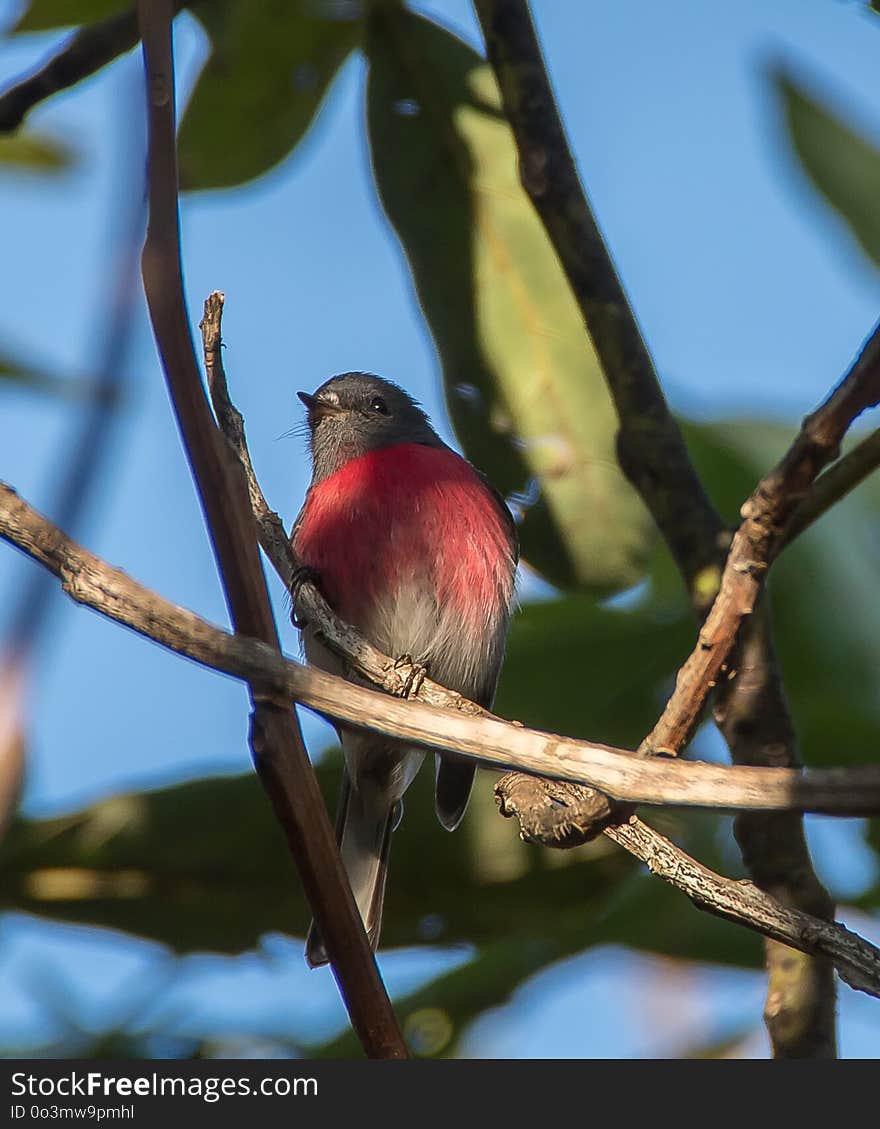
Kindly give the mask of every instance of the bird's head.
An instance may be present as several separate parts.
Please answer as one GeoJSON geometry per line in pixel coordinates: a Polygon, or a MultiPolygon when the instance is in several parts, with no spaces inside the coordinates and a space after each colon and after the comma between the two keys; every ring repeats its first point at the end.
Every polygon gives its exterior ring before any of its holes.
{"type": "Polygon", "coordinates": [[[424,412],[412,397],[396,384],[372,374],[353,372],[332,377],[311,394],[303,392],[296,393],[306,408],[314,473],[312,482],[317,482],[333,473],[350,460],[373,450],[402,443],[414,443],[432,446],[443,445],[424,412]]]}

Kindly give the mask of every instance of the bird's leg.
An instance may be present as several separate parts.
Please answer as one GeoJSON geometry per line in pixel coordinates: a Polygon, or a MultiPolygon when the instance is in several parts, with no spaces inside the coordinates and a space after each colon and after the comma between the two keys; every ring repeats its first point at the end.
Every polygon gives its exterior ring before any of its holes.
{"type": "Polygon", "coordinates": [[[297,614],[297,604],[302,587],[309,583],[321,591],[320,576],[316,570],[307,565],[300,565],[294,571],[290,582],[291,608],[291,621],[296,628],[301,629],[306,626],[308,621],[297,614]]]}
{"type": "Polygon", "coordinates": [[[402,685],[398,695],[406,699],[417,693],[427,674],[427,668],[422,664],[418,663],[407,653],[394,660],[393,668],[402,677],[402,685]]]}

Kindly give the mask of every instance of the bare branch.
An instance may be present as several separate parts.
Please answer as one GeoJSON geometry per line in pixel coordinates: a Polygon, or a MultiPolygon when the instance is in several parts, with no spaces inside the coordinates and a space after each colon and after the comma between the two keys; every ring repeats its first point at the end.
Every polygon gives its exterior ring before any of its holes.
{"type": "Polygon", "coordinates": [[[796,909],[787,908],[750,881],[724,878],[698,863],[657,832],[634,817],[629,822],[607,830],[609,837],[645,863],[651,872],[684,892],[697,907],[727,920],[757,931],[776,942],[814,956],[826,958],[835,966],[845,982],[855,989],[876,996],[880,995],[880,950],[839,923],[830,923],[796,909]]]}
{"type": "MultiPolygon", "coordinates": [[[[138,17],[143,45],[148,97],[149,143],[149,223],[142,263],[147,300],[168,387],[203,508],[235,630],[256,639],[281,663],[279,644],[257,546],[242,468],[217,430],[204,393],[187,320],[180,263],[174,99],[174,72],[171,31],[174,10],[170,0],[138,0],[138,17]]],[[[374,1057],[406,1058],[407,1052],[341,863],[332,828],[291,707],[267,696],[265,682],[256,670],[248,678],[253,706],[251,744],[255,767],[284,830],[308,900],[325,941],[354,1028],[367,1053],[374,1057]]]]}
{"type": "MultiPolygon", "coordinates": [[[[266,694],[277,693],[279,706],[290,696],[339,718],[412,740],[425,735],[419,727],[398,725],[400,714],[429,719],[439,730],[444,718],[459,722],[465,731],[481,723],[478,719],[462,718],[415,703],[399,703],[385,695],[369,692],[325,673],[281,658],[273,648],[252,639],[231,635],[172,604],[75,544],[25,503],[8,486],[0,485],[0,535],[50,570],[75,600],[163,645],[206,666],[261,683],[266,694]],[[340,706],[327,708],[334,696],[340,706]]],[[[685,891],[702,907],[797,946],[803,951],[825,953],[834,961],[849,984],[880,996],[880,952],[851,934],[835,938],[822,922],[788,911],[746,884],[731,882],[710,872],[637,820],[608,832],[622,846],[645,861],[653,860],[653,870],[685,891]]],[[[695,769],[713,768],[715,772],[737,778],[750,771],[760,779],[778,777],[778,770],[718,768],[673,762],[666,766],[674,773],[695,769]]],[[[526,737],[530,731],[489,719],[490,725],[526,737]]],[[[652,771],[664,767],[662,762],[632,759],[631,764],[652,771]]],[[[874,778],[876,792],[878,772],[864,771],[857,776],[874,778]]],[[[461,749],[464,743],[444,744],[440,746],[461,749]]]]}
{"type": "MultiPolygon", "coordinates": [[[[255,640],[233,636],[170,603],[75,544],[4,485],[0,484],[0,535],[49,569],[74,599],[174,651],[211,668],[261,683],[267,693],[276,692],[280,704],[290,696],[329,715],[396,736],[465,752],[462,737],[446,742],[441,732],[445,719],[457,721],[450,713],[413,703],[398,703],[387,696],[366,691],[316,669],[282,659],[275,650],[255,640]],[[400,715],[408,715],[437,729],[434,735],[413,724],[400,726],[400,715]]],[[[730,882],[713,874],[636,820],[625,827],[607,830],[612,839],[645,861],[653,857],[655,872],[693,896],[694,888],[701,892],[696,904],[749,927],[795,945],[804,952],[826,952],[853,986],[880,995],[880,953],[851,935],[834,940],[823,923],[785,910],[764,894],[761,901],[743,884],[730,882]],[[734,892],[741,887],[749,895],[738,900],[734,892]],[[694,873],[702,885],[692,886],[694,873]]],[[[676,762],[668,763],[633,758],[630,763],[651,773],[667,767],[673,774],[696,769],[739,778],[750,772],[757,781],[787,775],[784,770],[719,768],[676,762]]],[[[506,743],[506,735],[545,740],[547,736],[487,718],[489,725],[502,730],[501,749],[506,743]]],[[[481,756],[489,763],[510,765],[511,760],[487,742],[481,756]]],[[[856,773],[855,792],[862,786],[858,779],[873,779],[874,793],[880,793],[880,774],[870,769],[856,773]]],[[[561,786],[544,781],[549,802],[560,802],[561,786]]],[[[521,815],[513,792],[507,794],[507,814],[521,815]]],[[[458,731],[468,732],[480,720],[461,717],[458,731]]],[[[586,743],[568,742],[588,751],[586,743]]],[[[545,767],[555,772],[550,756],[545,767]]]]}
{"type": "Polygon", "coordinates": [[[650,748],[677,751],[686,743],[699,720],[711,690],[721,678],[734,677],[727,664],[742,622],[753,612],[770,565],[783,544],[786,525],[821,470],[839,455],[839,447],[850,425],[864,411],[880,403],[880,326],[876,328],[848,373],[820,407],[806,418],[792,446],[773,470],[765,476],[741,510],[743,521],[734,537],[723,572],[720,590],[701,630],[697,646],[679,672],[674,692],[646,743],[650,748]]]}
{"type": "Polygon", "coordinates": [[[820,476],[804,499],[794,511],[785,530],[784,539],[787,546],[880,466],[880,428],[855,446],[820,476]]]}
{"type": "Polygon", "coordinates": [[[0,482],[0,536],[51,570],[62,582],[62,587],[78,602],[203,665],[259,685],[262,699],[282,705],[293,699],[327,717],[436,750],[456,752],[489,765],[593,786],[623,802],[705,807],[729,810],[791,810],[856,815],[880,812],[880,765],[806,771],[717,765],[660,758],[637,758],[632,752],[534,730],[490,716],[474,716],[413,701],[400,701],[282,657],[274,648],[256,639],[231,635],[167,601],[77,545],[18,497],[10,487],[0,482]]]}

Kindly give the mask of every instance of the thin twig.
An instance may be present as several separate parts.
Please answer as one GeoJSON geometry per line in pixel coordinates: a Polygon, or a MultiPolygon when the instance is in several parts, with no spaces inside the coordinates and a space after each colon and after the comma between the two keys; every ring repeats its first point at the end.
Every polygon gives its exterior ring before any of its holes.
{"type": "MultiPolygon", "coordinates": [[[[148,303],[170,395],[201,500],[235,630],[258,640],[281,663],[278,639],[255,538],[253,522],[242,471],[216,427],[204,393],[187,320],[180,265],[174,97],[174,73],[171,32],[174,10],[170,0],[137,0],[148,93],[149,141],[149,226],[142,264],[148,303]]],[[[308,900],[318,922],[353,1025],[367,1053],[374,1057],[407,1058],[407,1052],[341,863],[332,828],[291,707],[266,696],[264,682],[256,670],[248,679],[253,706],[251,744],[255,767],[284,831],[308,900]]]]}
{"type": "Polygon", "coordinates": [[[784,533],[784,541],[786,546],[813,524],[833,506],[853,490],[880,466],[880,429],[877,429],[819,476],[810,491],[792,514],[784,533]]]}
{"type": "Polygon", "coordinates": [[[633,818],[629,822],[608,830],[609,837],[645,863],[652,873],[682,890],[698,907],[724,919],[757,931],[775,941],[809,954],[827,958],[837,969],[844,981],[853,988],[876,996],[880,971],[880,950],[839,923],[830,923],[795,909],[787,908],[750,881],[724,878],[698,863],[653,829],[633,818]]]}

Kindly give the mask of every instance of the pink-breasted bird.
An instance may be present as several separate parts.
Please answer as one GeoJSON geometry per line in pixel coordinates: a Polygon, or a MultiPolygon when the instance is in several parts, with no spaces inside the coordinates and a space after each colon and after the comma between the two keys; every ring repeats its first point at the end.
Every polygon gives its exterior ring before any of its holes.
{"type": "MultiPolygon", "coordinates": [[[[328,380],[313,394],[297,393],[307,408],[313,473],[305,502],[290,534],[300,564],[312,572],[331,607],[385,654],[423,663],[430,678],[488,708],[492,704],[502,663],[513,598],[518,551],[516,529],[503,499],[480,473],[442,441],[417,403],[402,388],[373,374],[347,373],[328,380]]],[[[425,750],[344,726],[338,730],[346,760],[336,828],[343,862],[373,949],[378,945],[391,834],[402,815],[402,797],[424,760],[425,750]]],[[[436,813],[443,827],[453,831],[465,812],[474,779],[474,763],[448,755],[437,756],[436,813]]],[[[341,661],[322,646],[306,623],[302,633],[307,661],[329,672],[348,675],[341,661]]],[[[306,943],[306,958],[313,967],[328,961],[321,939],[313,924],[306,943]]]]}

